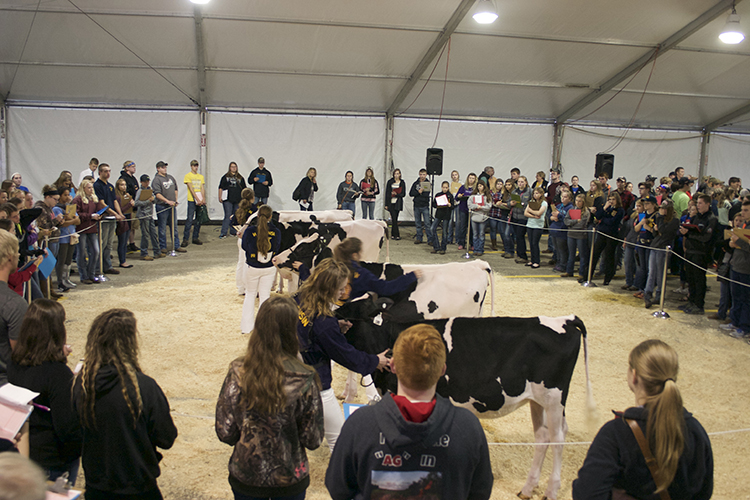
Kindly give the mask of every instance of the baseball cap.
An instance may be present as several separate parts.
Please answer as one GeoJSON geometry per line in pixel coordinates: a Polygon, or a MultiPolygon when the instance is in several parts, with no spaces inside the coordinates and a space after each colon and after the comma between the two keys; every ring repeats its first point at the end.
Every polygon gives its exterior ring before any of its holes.
{"type": "Polygon", "coordinates": [[[196,160],[192,160],[190,163],[191,166],[195,165],[199,165],[199,162],[196,160]]]}
{"type": "Polygon", "coordinates": [[[617,178],[617,182],[622,182],[627,183],[627,181],[626,177],[622,176],[617,178]]]}
{"type": "Polygon", "coordinates": [[[257,163],[265,163],[265,161],[264,157],[259,157],[257,161],[257,163]]]}
{"type": "Polygon", "coordinates": [[[649,196],[647,197],[642,198],[642,201],[646,203],[651,203],[656,206],[657,202],[656,198],[652,196],[649,196]]]}
{"type": "Polygon", "coordinates": [[[163,161],[159,161],[158,163],[157,161],[156,167],[157,169],[160,168],[168,166],[168,163],[167,163],[163,161]]]}
{"type": "Polygon", "coordinates": [[[140,181],[142,182],[147,181],[145,182],[150,181],[150,179],[149,175],[146,174],[142,174],[140,177],[140,181]]]}

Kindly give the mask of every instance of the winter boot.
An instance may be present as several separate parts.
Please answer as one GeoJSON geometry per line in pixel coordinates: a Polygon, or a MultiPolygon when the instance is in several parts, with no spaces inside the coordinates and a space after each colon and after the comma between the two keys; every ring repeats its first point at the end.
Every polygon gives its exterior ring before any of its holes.
{"type": "Polygon", "coordinates": [[[497,239],[495,238],[491,238],[491,250],[496,251],[498,250],[497,243],[497,239]]]}

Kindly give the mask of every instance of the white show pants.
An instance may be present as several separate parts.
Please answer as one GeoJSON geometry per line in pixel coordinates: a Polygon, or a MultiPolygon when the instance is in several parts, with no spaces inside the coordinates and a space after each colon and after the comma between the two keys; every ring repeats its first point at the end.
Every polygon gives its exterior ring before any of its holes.
{"type": "Polygon", "coordinates": [[[325,437],[332,453],[344,422],[344,418],[343,411],[337,400],[333,389],[329,388],[320,392],[323,408],[325,437]]]}
{"type": "Polygon", "coordinates": [[[239,255],[236,270],[236,284],[239,294],[245,293],[244,271],[247,266],[246,261],[246,256],[245,252],[242,247],[242,239],[237,237],[237,244],[239,251],[239,255]]]}
{"type": "Polygon", "coordinates": [[[244,272],[245,290],[245,295],[241,323],[241,332],[244,334],[250,333],[254,327],[255,305],[255,297],[259,296],[259,306],[270,297],[271,289],[275,280],[276,271],[276,267],[262,268],[249,267],[246,263],[244,272]]]}

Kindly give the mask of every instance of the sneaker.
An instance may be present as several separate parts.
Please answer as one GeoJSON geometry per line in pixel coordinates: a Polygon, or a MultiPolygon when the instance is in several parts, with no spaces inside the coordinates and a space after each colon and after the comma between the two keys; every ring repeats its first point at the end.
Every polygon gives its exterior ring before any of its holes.
{"type": "Polygon", "coordinates": [[[414,243],[416,245],[421,244],[424,242],[420,240],[415,240],[414,243]]]}
{"type": "Polygon", "coordinates": [[[76,288],[78,286],[67,278],[63,280],[63,283],[67,288],[72,289],[76,288]]]}
{"type": "Polygon", "coordinates": [[[444,250],[440,250],[438,253],[438,254],[443,255],[447,254],[446,253],[446,251],[444,250]]]}
{"type": "Polygon", "coordinates": [[[187,240],[183,240],[181,243],[181,247],[185,247],[189,245],[189,242],[187,240]]]}
{"type": "Polygon", "coordinates": [[[680,288],[675,289],[674,288],[673,293],[683,294],[681,295],[686,295],[688,294],[688,290],[689,289],[680,287],[680,288]]]}
{"type": "Polygon", "coordinates": [[[524,258],[517,257],[515,260],[516,263],[521,264],[526,264],[528,261],[528,259],[524,259],[524,258]]]}
{"type": "Polygon", "coordinates": [[[430,252],[432,254],[437,254],[438,252],[438,250],[433,248],[430,252]]]}
{"type": "Polygon", "coordinates": [[[227,235],[220,235],[219,238],[219,240],[222,240],[227,238],[227,235]]]}
{"type": "Polygon", "coordinates": [[[730,323],[726,324],[719,325],[719,329],[730,332],[736,330],[740,329],[734,325],[730,323]]]}
{"type": "Polygon", "coordinates": [[[513,253],[508,252],[503,254],[503,258],[509,259],[513,258],[513,253]]]}
{"type": "Polygon", "coordinates": [[[120,271],[116,269],[112,268],[111,268],[104,271],[104,274],[116,274],[114,275],[120,274],[120,271]]]}
{"type": "Polygon", "coordinates": [[[140,258],[140,260],[149,261],[153,261],[154,259],[155,258],[148,256],[150,255],[142,255],[140,258]]]}
{"type": "Polygon", "coordinates": [[[54,291],[58,294],[63,294],[63,293],[68,291],[70,289],[61,285],[54,291]]]}
{"type": "Polygon", "coordinates": [[[750,336],[741,330],[741,329],[738,328],[734,330],[729,332],[729,334],[732,338],[741,339],[748,337],[750,336]]]}
{"type": "Polygon", "coordinates": [[[81,283],[88,285],[96,283],[93,280],[89,279],[83,279],[85,280],[81,280],[81,283]]]}
{"type": "Polygon", "coordinates": [[[196,238],[192,240],[192,244],[197,245],[201,245],[204,243],[201,240],[196,238]]]}
{"type": "Polygon", "coordinates": [[[187,250],[181,247],[175,249],[175,252],[182,253],[187,253],[187,250]]]}

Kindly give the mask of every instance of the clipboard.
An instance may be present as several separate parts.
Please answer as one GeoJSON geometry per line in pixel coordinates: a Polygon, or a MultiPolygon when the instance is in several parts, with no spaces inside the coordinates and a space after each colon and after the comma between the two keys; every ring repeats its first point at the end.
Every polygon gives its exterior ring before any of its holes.
{"type": "Polygon", "coordinates": [[[447,195],[443,194],[442,195],[438,195],[435,199],[436,203],[438,207],[448,207],[449,203],[447,195]]]}
{"type": "Polygon", "coordinates": [[[105,207],[100,210],[99,210],[96,212],[94,212],[98,215],[102,215],[105,212],[110,208],[109,206],[105,206],[105,207]]]}
{"type": "Polygon", "coordinates": [[[430,192],[431,190],[431,183],[427,181],[425,181],[420,183],[421,188],[423,191],[424,192],[430,192]]]}
{"type": "Polygon", "coordinates": [[[151,198],[153,194],[153,190],[150,188],[146,189],[142,189],[140,190],[140,194],[139,201],[147,201],[151,198]]]}
{"type": "Polygon", "coordinates": [[[266,177],[265,174],[257,174],[256,176],[258,179],[259,180],[256,182],[261,184],[266,181],[266,177]]]}
{"type": "Polygon", "coordinates": [[[724,230],[724,239],[730,239],[734,235],[738,236],[741,239],[749,243],[750,243],[750,229],[734,228],[735,229],[724,230]]]}
{"type": "Polygon", "coordinates": [[[580,220],[582,215],[582,213],[580,209],[569,209],[568,214],[572,220],[580,220]]]}
{"type": "Polygon", "coordinates": [[[66,211],[66,215],[70,217],[71,218],[75,218],[76,214],[76,205],[71,203],[72,204],[67,205],[65,211],[66,211]]]}

